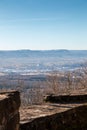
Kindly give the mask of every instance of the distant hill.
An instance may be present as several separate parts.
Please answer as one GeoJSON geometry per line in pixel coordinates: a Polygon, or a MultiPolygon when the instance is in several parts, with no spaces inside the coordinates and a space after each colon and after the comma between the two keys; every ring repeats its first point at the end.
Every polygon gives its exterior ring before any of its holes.
{"type": "Polygon", "coordinates": [[[87,50],[70,50],[62,49],[60,50],[23,50],[7,51],[0,51],[0,72],[4,72],[2,71],[8,72],[19,71],[17,72],[32,71],[48,71],[53,69],[58,70],[58,69],[60,70],[75,69],[81,66],[87,62],[87,50]]]}
{"type": "Polygon", "coordinates": [[[69,56],[76,57],[86,57],[87,55],[87,50],[68,50],[63,49],[59,50],[21,50],[7,51],[0,51],[0,57],[5,57],[9,58],[16,57],[14,58],[25,57],[43,57],[47,56],[48,57],[52,56],[52,57],[56,56],[57,57],[61,57],[59,56],[64,57],[68,56],[71,57],[69,56]]]}

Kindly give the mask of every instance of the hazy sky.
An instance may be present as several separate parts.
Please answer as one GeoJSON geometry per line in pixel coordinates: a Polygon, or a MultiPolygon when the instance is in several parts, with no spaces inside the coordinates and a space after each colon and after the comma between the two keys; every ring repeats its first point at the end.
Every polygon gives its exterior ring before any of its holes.
{"type": "Polygon", "coordinates": [[[87,49],[87,0],[0,0],[0,50],[21,49],[32,49],[37,50],[43,49],[41,50],[48,49],[87,49]]]}

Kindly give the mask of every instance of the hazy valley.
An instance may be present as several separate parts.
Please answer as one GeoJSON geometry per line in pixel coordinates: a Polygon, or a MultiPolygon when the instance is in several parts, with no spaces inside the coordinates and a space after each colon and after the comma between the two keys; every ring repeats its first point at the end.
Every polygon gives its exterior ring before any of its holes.
{"type": "MultiPolygon", "coordinates": [[[[15,89],[20,91],[21,93],[22,91],[22,100],[23,104],[25,104],[35,102],[40,100],[42,101],[43,100],[43,96],[47,93],[53,93],[55,87],[54,82],[58,83],[57,84],[56,88],[59,88],[60,86],[60,91],[58,90],[60,94],[66,93],[68,92],[67,88],[68,85],[69,87],[69,79],[72,84],[73,91],[79,88],[82,86],[76,83],[78,82],[74,80],[79,77],[82,79],[83,79],[83,77],[82,72],[80,72],[83,67],[86,67],[87,63],[87,50],[75,51],[77,50],[50,50],[42,51],[22,50],[18,50],[16,51],[0,51],[0,89],[2,90],[11,89],[15,89]],[[54,75],[53,72],[58,73],[58,75],[54,75]],[[69,70],[71,74],[67,75],[69,70]],[[53,85],[49,85],[48,81],[52,84],[53,85]]],[[[82,88],[78,89],[82,91],[82,88]]],[[[71,88],[69,88],[71,92],[71,88]]]]}
{"type": "Polygon", "coordinates": [[[60,71],[72,70],[77,69],[84,65],[86,63],[87,59],[87,51],[85,50],[78,51],[74,50],[54,50],[40,51],[24,50],[19,50],[17,51],[0,51],[0,73],[3,74],[19,73],[20,74],[41,73],[57,70],[60,71]]]}

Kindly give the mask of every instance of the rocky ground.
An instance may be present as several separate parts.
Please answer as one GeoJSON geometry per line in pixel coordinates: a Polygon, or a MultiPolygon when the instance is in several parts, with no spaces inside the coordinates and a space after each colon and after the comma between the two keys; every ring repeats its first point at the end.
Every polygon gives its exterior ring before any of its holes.
{"type": "Polygon", "coordinates": [[[81,105],[83,104],[56,104],[46,103],[48,104],[38,105],[31,105],[27,107],[21,107],[20,110],[20,120],[21,118],[20,123],[32,122],[31,121],[33,120],[40,117],[43,117],[51,115],[58,113],[60,113],[68,110],[81,105]]]}

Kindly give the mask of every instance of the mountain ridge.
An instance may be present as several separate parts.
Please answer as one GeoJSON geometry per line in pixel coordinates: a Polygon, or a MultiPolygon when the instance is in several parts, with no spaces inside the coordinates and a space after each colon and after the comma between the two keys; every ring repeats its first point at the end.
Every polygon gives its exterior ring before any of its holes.
{"type": "Polygon", "coordinates": [[[11,51],[7,50],[6,51],[4,50],[0,50],[0,57],[10,57],[8,58],[13,57],[17,57],[15,58],[22,57],[38,57],[43,56],[41,57],[46,56],[57,56],[55,57],[60,56],[64,56],[62,57],[69,56],[74,56],[78,57],[76,56],[80,57],[78,56],[82,57],[83,55],[83,57],[87,55],[87,50],[70,50],[64,49],[61,49],[57,50],[9,50],[11,51]]]}
{"type": "Polygon", "coordinates": [[[0,72],[28,72],[33,71],[31,72],[40,71],[50,71],[55,69],[56,70],[71,70],[79,68],[82,66],[86,65],[87,61],[87,50],[69,50],[62,49],[58,50],[44,50],[46,51],[40,50],[21,50],[11,51],[0,51],[0,72]]]}

